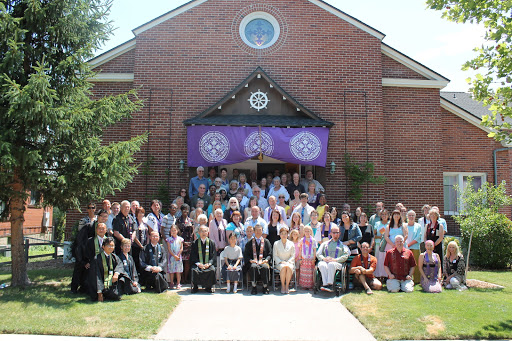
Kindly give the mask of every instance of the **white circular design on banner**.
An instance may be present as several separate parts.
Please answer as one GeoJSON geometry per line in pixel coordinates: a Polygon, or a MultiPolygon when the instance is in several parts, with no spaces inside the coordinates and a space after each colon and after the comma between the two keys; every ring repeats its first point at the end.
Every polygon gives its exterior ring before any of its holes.
{"type": "Polygon", "coordinates": [[[218,131],[211,131],[204,134],[201,138],[199,142],[199,150],[201,155],[206,161],[213,162],[219,162],[225,159],[229,153],[230,147],[229,141],[227,137],[222,133],[218,131]]]}
{"type": "Polygon", "coordinates": [[[256,131],[250,134],[245,140],[244,145],[244,150],[246,155],[250,157],[257,155],[262,151],[266,156],[271,156],[274,148],[274,142],[272,138],[269,134],[265,132],[261,132],[261,139],[260,136],[260,132],[256,131]]]}
{"type": "Polygon", "coordinates": [[[322,144],[319,138],[315,134],[308,132],[300,132],[291,138],[289,144],[290,150],[293,156],[298,159],[304,161],[310,161],[314,160],[319,156],[322,149],[322,144]]]}

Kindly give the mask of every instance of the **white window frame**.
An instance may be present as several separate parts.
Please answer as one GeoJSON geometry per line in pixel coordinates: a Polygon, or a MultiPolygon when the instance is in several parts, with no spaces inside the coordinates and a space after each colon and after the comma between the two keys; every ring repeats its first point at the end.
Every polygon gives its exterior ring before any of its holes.
{"type": "Polygon", "coordinates": [[[258,49],[265,49],[275,44],[278,39],[280,35],[280,27],[279,23],[275,17],[270,14],[266,12],[256,11],[258,12],[253,12],[244,17],[240,24],[239,28],[239,32],[240,36],[244,43],[253,48],[258,49]],[[255,19],[263,19],[269,22],[273,26],[274,30],[274,36],[272,40],[268,44],[261,46],[256,45],[251,42],[246,38],[245,33],[245,29],[248,24],[255,19]]]}
{"type": "MultiPolygon", "coordinates": [[[[463,188],[463,178],[468,176],[475,177],[481,177],[482,181],[482,185],[487,182],[486,177],[487,179],[487,174],[485,173],[473,172],[443,172],[443,205],[444,203],[444,177],[447,176],[457,176],[457,184],[459,188],[463,188]]],[[[445,216],[459,215],[459,211],[449,211],[445,210],[444,213],[445,216]]],[[[457,200],[458,202],[457,207],[461,207],[462,205],[462,201],[458,193],[457,194],[457,200]]]]}

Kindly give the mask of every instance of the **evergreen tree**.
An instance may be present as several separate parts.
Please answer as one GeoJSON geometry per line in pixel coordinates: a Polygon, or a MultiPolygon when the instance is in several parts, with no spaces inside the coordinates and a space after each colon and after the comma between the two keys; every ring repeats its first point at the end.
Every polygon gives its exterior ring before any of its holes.
{"type": "Polygon", "coordinates": [[[91,97],[92,84],[87,80],[94,76],[87,62],[112,32],[112,25],[107,20],[111,0],[0,0],[0,120],[0,200],[8,205],[5,213],[11,222],[12,258],[12,286],[24,286],[30,283],[27,275],[23,249],[23,224],[27,197],[30,191],[39,193],[44,206],[57,206],[62,209],[77,208],[83,203],[100,198],[126,186],[137,170],[133,156],[147,139],[147,135],[137,136],[129,140],[106,144],[102,142],[102,132],[104,128],[123,121],[142,107],[134,91],[116,96],[109,96],[96,100],[91,97]]]}

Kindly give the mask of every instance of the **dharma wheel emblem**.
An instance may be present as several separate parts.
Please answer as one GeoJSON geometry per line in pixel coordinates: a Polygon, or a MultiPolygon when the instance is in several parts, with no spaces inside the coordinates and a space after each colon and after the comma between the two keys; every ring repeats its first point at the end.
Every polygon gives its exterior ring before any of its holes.
{"type": "Polygon", "coordinates": [[[259,88],[258,91],[254,93],[251,92],[251,97],[247,100],[250,102],[251,108],[253,108],[259,111],[266,108],[269,101],[267,94],[262,92],[261,92],[259,88]]]}

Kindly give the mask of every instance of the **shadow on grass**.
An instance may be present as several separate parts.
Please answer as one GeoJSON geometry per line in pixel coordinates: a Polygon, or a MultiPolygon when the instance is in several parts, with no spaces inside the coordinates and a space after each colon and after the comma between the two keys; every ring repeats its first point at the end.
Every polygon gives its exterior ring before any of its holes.
{"type": "Polygon", "coordinates": [[[475,332],[475,336],[479,338],[498,339],[508,338],[512,337],[512,320],[507,320],[505,321],[497,322],[493,324],[485,325],[487,326],[482,327],[482,331],[475,332]]]}

